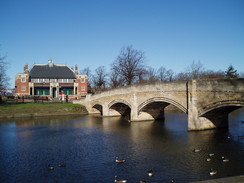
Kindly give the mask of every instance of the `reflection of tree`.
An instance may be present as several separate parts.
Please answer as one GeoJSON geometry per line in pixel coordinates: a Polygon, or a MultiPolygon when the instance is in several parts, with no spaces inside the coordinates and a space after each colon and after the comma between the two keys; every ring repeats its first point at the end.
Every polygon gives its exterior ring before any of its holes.
{"type": "MultiPolygon", "coordinates": [[[[14,120],[16,124],[16,126],[28,126],[43,125],[54,126],[58,124],[59,123],[65,122],[74,119],[78,117],[74,115],[75,116],[58,116],[42,117],[23,118],[15,118],[14,120]]],[[[6,121],[5,119],[6,122],[13,122],[13,120],[6,121]]]]}

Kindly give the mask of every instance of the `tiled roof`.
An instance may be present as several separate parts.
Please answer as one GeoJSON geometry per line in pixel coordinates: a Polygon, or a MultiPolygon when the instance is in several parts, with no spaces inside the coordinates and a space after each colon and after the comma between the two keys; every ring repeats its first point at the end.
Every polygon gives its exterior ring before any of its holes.
{"type": "Polygon", "coordinates": [[[56,64],[48,63],[50,64],[35,64],[31,69],[29,73],[30,77],[33,78],[45,78],[62,79],[75,79],[76,77],[75,73],[66,65],[56,64]]]}

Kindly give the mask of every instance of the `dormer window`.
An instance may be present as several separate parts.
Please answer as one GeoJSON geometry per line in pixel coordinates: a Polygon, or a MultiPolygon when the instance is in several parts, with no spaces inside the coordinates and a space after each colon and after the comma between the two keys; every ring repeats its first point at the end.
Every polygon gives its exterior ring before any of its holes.
{"type": "Polygon", "coordinates": [[[25,83],[26,81],[26,77],[22,77],[21,80],[22,83],[25,83]]]}

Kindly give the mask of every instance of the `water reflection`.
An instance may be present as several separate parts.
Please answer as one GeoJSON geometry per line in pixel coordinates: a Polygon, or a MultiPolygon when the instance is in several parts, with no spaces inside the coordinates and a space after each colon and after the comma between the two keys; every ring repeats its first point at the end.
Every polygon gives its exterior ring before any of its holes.
{"type": "Polygon", "coordinates": [[[230,115],[229,129],[225,130],[210,130],[198,132],[187,132],[187,116],[182,113],[166,113],[166,122],[135,122],[129,123],[121,118],[103,118],[99,116],[76,116],[33,118],[12,119],[0,122],[0,182],[96,182],[114,182],[114,176],[125,178],[130,182],[138,182],[143,179],[149,182],[168,182],[173,179],[177,182],[189,182],[214,178],[243,174],[244,170],[244,140],[237,137],[244,133],[244,124],[240,123],[244,115],[244,110],[240,109],[230,115]],[[125,163],[115,164],[115,157],[121,157],[126,159],[125,163]],[[218,174],[213,177],[208,174],[211,168],[218,170],[218,174]],[[205,161],[209,153],[215,153],[210,162],[205,161]],[[147,171],[153,168],[154,176],[148,178],[147,171]],[[223,163],[221,156],[229,157],[230,161],[223,163]],[[54,166],[54,171],[49,171],[47,167],[48,163],[54,166]],[[66,163],[67,167],[63,168],[57,166],[61,163],[66,163]],[[195,147],[201,150],[197,153],[192,152],[195,147]]]}

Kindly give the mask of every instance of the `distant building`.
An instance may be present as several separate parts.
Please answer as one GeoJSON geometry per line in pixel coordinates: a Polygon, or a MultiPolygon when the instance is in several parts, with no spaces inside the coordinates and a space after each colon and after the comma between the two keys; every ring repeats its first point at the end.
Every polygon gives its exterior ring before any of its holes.
{"type": "Polygon", "coordinates": [[[51,99],[56,98],[60,98],[65,95],[69,95],[69,99],[78,99],[87,95],[87,90],[88,80],[87,75],[82,74],[78,74],[78,65],[75,66],[75,70],[64,64],[54,64],[52,60],[49,60],[48,64],[34,64],[32,68],[28,71],[28,65],[24,65],[24,73],[16,74],[15,82],[16,96],[23,96],[27,95],[34,96],[46,96],[51,99]]]}

